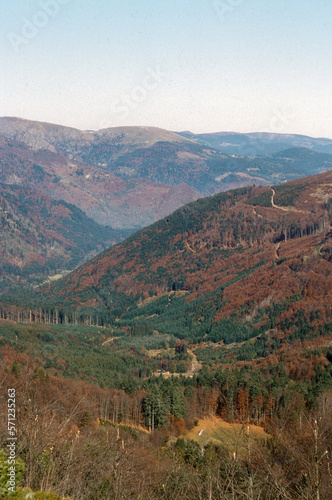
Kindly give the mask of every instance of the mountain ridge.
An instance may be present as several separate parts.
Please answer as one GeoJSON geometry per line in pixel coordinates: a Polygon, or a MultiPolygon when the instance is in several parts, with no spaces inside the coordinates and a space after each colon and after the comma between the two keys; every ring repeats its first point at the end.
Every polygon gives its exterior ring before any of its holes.
{"type": "MultiPolygon", "coordinates": [[[[82,131],[72,128],[15,118],[0,118],[0,135],[13,140],[18,140],[36,152],[47,149],[54,153],[65,156],[68,160],[104,170],[124,180],[141,179],[171,186],[184,183],[202,195],[207,195],[233,188],[254,184],[259,185],[273,184],[309,174],[313,175],[328,169],[332,162],[332,157],[319,152],[315,157],[297,158],[295,164],[280,155],[276,157],[270,155],[295,146],[292,142],[280,143],[283,147],[251,151],[251,136],[255,138],[264,136],[266,144],[296,136],[275,134],[256,133],[246,136],[239,134],[248,149],[229,155],[230,151],[222,151],[217,143],[207,143],[201,144],[195,135],[193,139],[184,137],[180,134],[155,127],[116,127],[94,131],[82,131]],[[233,173],[231,179],[227,179],[227,172],[233,173]]],[[[296,147],[303,147],[312,145],[302,141],[296,147]]],[[[219,137],[218,132],[210,137],[219,137]]],[[[226,133],[227,137],[233,137],[231,133],[226,133]]],[[[261,141],[257,147],[263,145],[261,141]]]]}
{"type": "Polygon", "coordinates": [[[13,139],[8,139],[0,136],[0,181],[7,184],[19,184],[29,186],[48,196],[75,204],[89,216],[95,219],[99,224],[108,225],[117,228],[126,228],[141,227],[150,223],[160,216],[167,215],[184,203],[198,198],[199,194],[183,183],[179,186],[172,187],[159,183],[154,183],[148,180],[136,179],[124,180],[113,174],[103,169],[87,165],[81,162],[69,159],[64,155],[47,150],[32,151],[13,139]]]}
{"type": "Polygon", "coordinates": [[[171,132],[155,127],[118,127],[95,132],[79,130],[63,126],[12,118],[0,118],[0,182],[9,186],[17,185],[31,189],[30,193],[37,201],[41,195],[74,204],[96,223],[118,229],[137,229],[148,225],[163,217],[167,216],[183,205],[204,195],[245,186],[280,184],[290,179],[327,170],[332,166],[332,156],[303,148],[292,148],[265,156],[253,157],[233,157],[196,143],[171,132]]]}
{"type": "Polygon", "coordinates": [[[314,138],[309,136],[298,134],[259,132],[248,133],[228,132],[224,131],[220,132],[195,134],[189,131],[177,132],[182,136],[195,141],[215,148],[227,154],[233,155],[258,156],[266,155],[276,153],[291,147],[305,147],[323,153],[332,154],[332,139],[321,137],[314,138]]]}

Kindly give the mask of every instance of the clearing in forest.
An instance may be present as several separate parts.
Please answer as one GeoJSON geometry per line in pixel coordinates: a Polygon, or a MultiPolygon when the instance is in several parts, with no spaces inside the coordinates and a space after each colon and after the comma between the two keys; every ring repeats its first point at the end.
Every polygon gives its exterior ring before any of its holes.
{"type": "Polygon", "coordinates": [[[210,442],[224,446],[233,456],[241,458],[247,454],[248,446],[252,446],[259,440],[266,439],[269,437],[262,427],[250,424],[248,433],[248,426],[237,423],[229,423],[220,418],[214,417],[215,418],[203,419],[198,420],[198,425],[189,431],[184,437],[198,442],[202,448],[210,442]]]}

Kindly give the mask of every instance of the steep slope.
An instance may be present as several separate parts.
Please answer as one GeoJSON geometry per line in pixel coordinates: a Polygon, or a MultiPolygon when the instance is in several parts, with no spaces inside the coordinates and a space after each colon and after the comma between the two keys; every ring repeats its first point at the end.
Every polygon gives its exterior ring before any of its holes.
{"type": "Polygon", "coordinates": [[[271,315],[278,317],[279,324],[299,311],[319,311],[320,322],[325,325],[331,312],[332,287],[331,245],[332,185],[332,171],[323,174],[294,181],[275,187],[244,188],[199,200],[180,209],[170,216],[135,234],[122,243],[101,254],[60,281],[50,291],[51,297],[62,304],[106,306],[115,317],[148,319],[157,330],[201,338],[206,334],[215,335],[220,321],[230,318],[248,325],[251,332],[264,325],[271,325],[271,315]]]}
{"type": "Polygon", "coordinates": [[[6,284],[27,282],[34,283],[46,278],[48,274],[55,274],[74,267],[128,235],[128,232],[114,230],[109,227],[102,227],[75,206],[61,201],[57,201],[40,193],[35,190],[18,186],[12,186],[0,184],[0,229],[1,239],[0,262],[0,289],[4,288],[6,284]]]}
{"type": "Polygon", "coordinates": [[[48,149],[34,151],[23,144],[11,139],[0,136],[0,182],[8,184],[16,184],[30,187],[45,195],[74,204],[99,223],[117,228],[129,228],[145,226],[170,213],[182,205],[198,198],[199,194],[184,184],[173,187],[140,179],[123,180],[101,168],[90,166],[78,161],[71,160],[62,154],[52,152],[48,149]]]}
{"type": "Polygon", "coordinates": [[[324,138],[314,138],[296,134],[258,133],[245,133],[225,132],[202,134],[194,134],[188,131],[179,133],[181,136],[195,141],[203,145],[214,148],[224,153],[231,155],[257,156],[262,155],[268,155],[282,151],[291,148],[305,148],[319,152],[328,154],[332,154],[332,139],[324,138]]]}

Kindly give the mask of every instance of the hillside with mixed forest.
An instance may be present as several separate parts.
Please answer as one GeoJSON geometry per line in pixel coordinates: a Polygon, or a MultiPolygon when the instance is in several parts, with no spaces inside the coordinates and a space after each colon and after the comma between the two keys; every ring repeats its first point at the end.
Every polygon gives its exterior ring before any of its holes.
{"type": "Polygon", "coordinates": [[[131,228],[139,228],[149,224],[173,211],[180,206],[198,198],[199,194],[191,188],[183,184],[172,187],[165,184],[139,179],[124,180],[100,167],[85,163],[80,160],[76,161],[71,157],[64,156],[62,152],[54,152],[48,149],[39,149],[35,150],[30,146],[2,136],[0,126],[0,182],[9,185],[18,185],[32,188],[56,200],[62,200],[75,205],[100,224],[107,225],[118,229],[131,228]]]}
{"type": "MultiPolygon", "coordinates": [[[[36,494],[45,499],[119,498],[185,499],[204,498],[329,499],[331,475],[330,464],[332,425],[332,296],[331,196],[332,171],[273,187],[248,187],[197,200],[109,249],[50,286],[42,288],[34,296],[16,295],[0,300],[0,375],[9,387],[15,387],[19,403],[17,417],[17,463],[18,499],[36,494]]],[[[2,398],[0,434],[2,448],[7,444],[7,401],[2,398]]],[[[6,452],[2,449],[0,455],[1,468],[6,472],[6,452]]]]}
{"type": "MultiPolygon", "coordinates": [[[[15,246],[16,252],[14,257],[5,249],[2,266],[6,266],[9,281],[23,282],[21,269],[30,264],[30,256],[35,252],[36,256],[32,260],[39,261],[40,266],[32,264],[32,281],[37,284],[43,281],[50,274],[57,274],[57,259],[62,260],[61,269],[72,269],[78,264],[90,258],[92,254],[122,240],[131,232],[147,226],[204,195],[243,186],[278,184],[291,179],[328,170],[332,163],[332,155],[304,148],[295,147],[265,156],[229,156],[212,147],[208,147],[169,131],[152,127],[120,127],[94,131],[82,131],[57,125],[13,118],[0,118],[0,183],[10,194],[13,189],[21,189],[25,205],[39,205],[42,199],[51,199],[55,202],[68,203],[96,222],[95,231],[99,232],[95,247],[89,243],[89,230],[82,231],[81,222],[71,224],[71,238],[77,242],[79,258],[70,258],[53,248],[51,240],[44,238],[43,224],[34,227],[35,239],[27,251],[26,237],[13,237],[13,232],[3,231],[4,244],[9,249],[15,246]],[[113,228],[113,235],[109,238],[109,227],[113,228]],[[104,233],[97,226],[106,226],[104,233]]],[[[26,226],[18,196],[11,198],[11,213],[15,215],[16,226],[26,226]]]]}
{"type": "MultiPolygon", "coordinates": [[[[22,132],[20,137],[2,137],[0,200],[2,295],[0,299],[0,375],[4,387],[15,389],[17,444],[16,480],[18,500],[33,497],[49,500],[114,499],[236,499],[297,500],[330,497],[332,438],[332,170],[328,170],[329,158],[310,149],[293,148],[261,158],[239,159],[264,168],[268,176],[281,175],[274,185],[249,185],[196,200],[122,240],[127,232],[100,225],[76,205],[80,199],[85,208],[98,213],[113,185],[113,199],[119,196],[119,212],[142,181],[141,201],[149,190],[162,187],[144,179],[124,179],[107,170],[107,165],[92,166],[66,154],[75,146],[82,153],[94,133],[65,131],[68,142],[60,153],[47,139],[63,141],[63,128],[34,124],[44,136],[22,132]],[[110,244],[115,244],[56,281],[28,291],[21,285],[29,278],[37,285],[45,273],[55,274],[78,264],[110,244]],[[280,183],[280,179],[312,172],[310,165],[324,173],[280,183]],[[14,281],[18,287],[6,290],[14,281]]],[[[135,169],[151,177],[165,168],[165,178],[171,183],[173,173],[207,181],[195,160],[181,173],[166,159],[170,150],[177,157],[182,143],[164,131],[148,130],[152,143],[143,145],[147,131],[134,127],[121,150],[118,157],[137,158],[135,169]],[[151,164],[141,154],[144,147],[151,153],[151,164]],[[159,166],[158,155],[165,157],[159,166]]],[[[7,394],[0,401],[0,496],[6,497],[8,426],[7,394]]],[[[220,174],[218,183],[237,182],[241,172],[220,174]]],[[[137,218],[148,205],[156,220],[155,201],[147,200],[137,218]]],[[[199,145],[188,141],[186,155],[199,145]]],[[[176,190],[179,186],[163,184],[162,189],[176,190]]],[[[94,154],[96,163],[101,150],[97,146],[94,154]]],[[[123,178],[132,174],[127,170],[122,171],[123,178]]]]}
{"type": "MultiPolygon", "coordinates": [[[[211,339],[225,340],[222,325],[231,318],[244,330],[243,337],[254,336],[255,330],[284,324],[289,316],[300,310],[306,318],[308,311],[319,311],[320,318],[313,331],[329,322],[331,298],[331,200],[332,172],[273,187],[243,188],[199,200],[183,207],[170,216],[131,236],[124,242],[104,252],[57,283],[49,291],[50,296],[60,304],[66,303],[75,306],[96,306],[107,309],[114,318],[140,318],[158,330],[201,340],[206,336],[211,339]]],[[[228,340],[237,336],[229,333],[228,340]]]]}
{"type": "Polygon", "coordinates": [[[15,185],[0,184],[0,230],[1,234],[0,287],[1,293],[11,284],[23,285],[28,284],[37,284],[49,275],[55,275],[70,270],[115,243],[125,238],[131,232],[124,230],[115,230],[109,227],[101,226],[74,205],[61,201],[55,200],[33,189],[15,185]]]}

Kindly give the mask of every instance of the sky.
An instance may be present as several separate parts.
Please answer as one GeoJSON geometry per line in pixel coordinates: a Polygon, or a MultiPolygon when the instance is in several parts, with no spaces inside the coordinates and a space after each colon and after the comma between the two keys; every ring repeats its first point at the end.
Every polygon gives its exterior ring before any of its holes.
{"type": "Polygon", "coordinates": [[[92,130],[118,126],[155,126],[175,131],[189,130],[194,133],[226,131],[249,132],[293,133],[332,138],[332,104],[331,93],[332,71],[332,1],[326,0],[69,0],[0,0],[0,116],[14,116],[92,130]]]}

